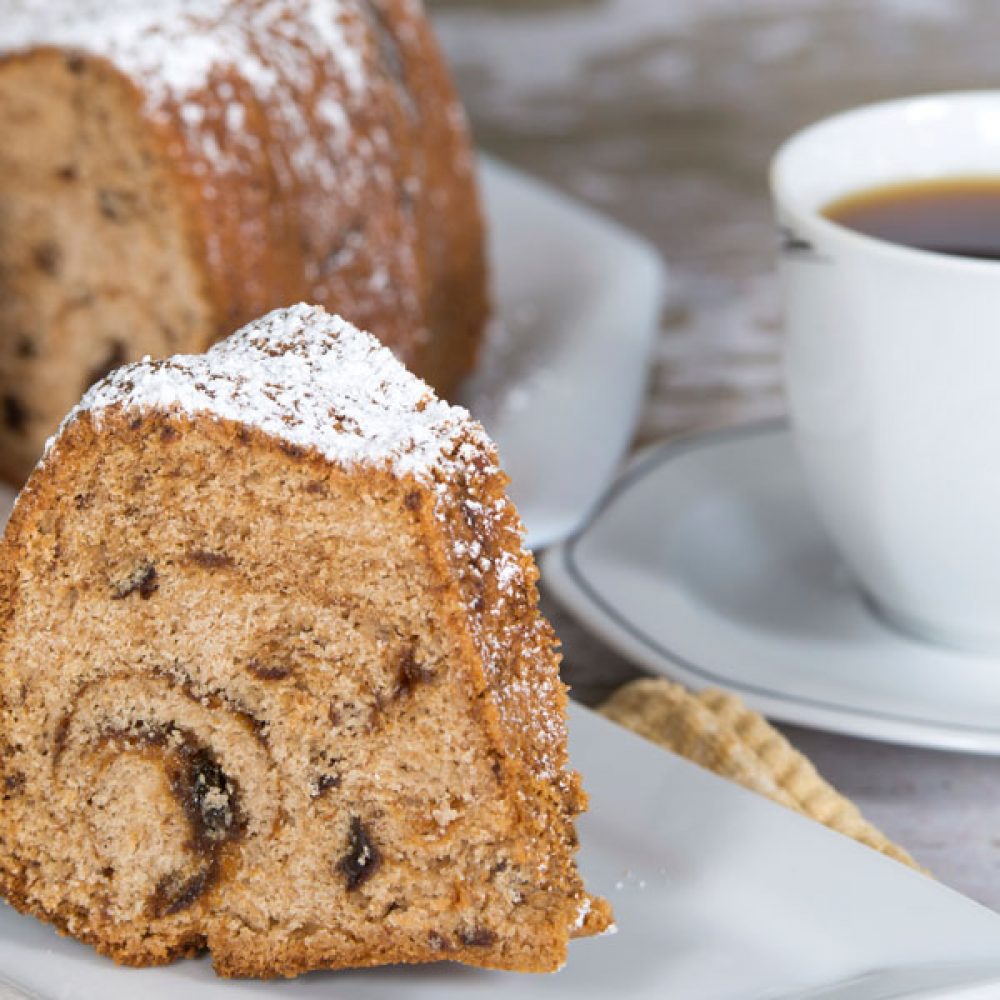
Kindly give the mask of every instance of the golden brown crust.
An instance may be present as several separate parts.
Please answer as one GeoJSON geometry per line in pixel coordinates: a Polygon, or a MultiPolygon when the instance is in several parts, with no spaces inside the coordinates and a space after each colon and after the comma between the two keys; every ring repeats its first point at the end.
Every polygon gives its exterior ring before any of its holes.
{"type": "Polygon", "coordinates": [[[475,682],[479,692],[490,696],[479,700],[484,723],[489,727],[503,778],[519,806],[519,819],[527,839],[541,845],[544,853],[563,862],[549,866],[545,881],[564,898],[564,927],[556,929],[562,949],[581,911],[587,918],[577,932],[578,937],[602,933],[614,922],[608,903],[586,894],[571,859],[578,846],[573,819],[587,807],[579,775],[567,769],[566,730],[567,689],[559,677],[558,641],[548,622],[538,614],[537,568],[520,543],[525,530],[506,494],[507,477],[498,470],[496,453],[490,450],[466,464],[457,482],[450,483],[443,509],[446,544],[439,556],[441,579],[452,581],[465,622],[455,624],[466,633],[472,659],[480,666],[475,682]]]}
{"type": "MultiPolygon", "coordinates": [[[[488,310],[482,222],[469,138],[452,81],[427,19],[410,0],[357,0],[347,17],[363,26],[365,70],[371,75],[363,106],[353,108],[345,81],[326,81],[343,102],[352,127],[349,148],[332,155],[333,161],[352,161],[358,184],[349,199],[339,204],[315,189],[310,178],[283,164],[278,148],[294,152],[304,141],[284,123],[285,112],[232,67],[204,87],[163,103],[156,124],[182,185],[193,235],[219,317],[218,337],[224,336],[271,309],[300,301],[319,303],[376,335],[416,373],[447,397],[473,366],[488,310]],[[244,132],[261,138],[256,154],[227,128],[223,89],[245,108],[244,132]],[[207,112],[197,134],[184,127],[183,115],[192,104],[207,112]],[[357,246],[351,260],[328,271],[329,262],[344,254],[347,241],[357,246]]],[[[311,142],[321,150],[334,141],[313,107],[299,109],[311,142]]],[[[264,34],[255,43],[262,49],[281,42],[264,34]]]]}

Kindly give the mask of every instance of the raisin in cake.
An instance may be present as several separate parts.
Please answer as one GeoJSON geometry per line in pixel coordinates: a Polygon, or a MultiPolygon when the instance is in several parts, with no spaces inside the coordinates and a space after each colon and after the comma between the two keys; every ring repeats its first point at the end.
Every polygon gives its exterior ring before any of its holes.
{"type": "Polygon", "coordinates": [[[490,441],[464,411],[445,404],[370,337],[318,308],[300,306],[271,314],[202,354],[129,364],[93,387],[64,423],[18,500],[0,551],[0,598],[5,620],[0,646],[0,885],[8,900],[127,964],[159,963],[209,947],[220,974],[294,975],[310,968],[444,960],[526,971],[552,970],[563,962],[568,937],[606,928],[607,905],[588,896],[575,869],[573,818],[585,804],[576,775],[566,769],[565,694],[557,673],[556,638],[537,610],[536,575],[490,441]]]}
{"type": "Polygon", "coordinates": [[[305,299],[327,305],[382,339],[413,370],[447,396],[471,367],[487,310],[480,218],[465,120],[418,0],[0,0],[0,351],[0,473],[21,483],[61,418],[92,382],[127,360],[199,351],[268,310],[305,299]]]}

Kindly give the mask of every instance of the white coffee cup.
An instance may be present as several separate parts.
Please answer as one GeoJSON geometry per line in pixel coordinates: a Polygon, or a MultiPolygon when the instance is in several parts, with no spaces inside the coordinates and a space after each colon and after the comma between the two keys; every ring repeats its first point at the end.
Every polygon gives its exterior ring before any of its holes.
{"type": "Polygon", "coordinates": [[[887,619],[923,638],[980,649],[1000,650],[1000,263],[931,253],[864,236],[821,216],[821,209],[842,196],[896,183],[976,175],[1000,178],[1000,91],[946,94],[893,101],[840,114],[803,130],[781,147],[772,164],[771,181],[778,221],[784,235],[780,266],[786,314],[785,382],[796,444],[820,516],[863,588],[887,619]]]}

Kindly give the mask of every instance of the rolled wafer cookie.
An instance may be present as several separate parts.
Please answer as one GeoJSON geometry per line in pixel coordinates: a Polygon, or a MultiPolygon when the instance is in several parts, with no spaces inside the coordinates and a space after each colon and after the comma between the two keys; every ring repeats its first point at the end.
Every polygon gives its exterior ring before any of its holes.
{"type": "Polygon", "coordinates": [[[695,694],[665,679],[639,679],[621,687],[598,709],[603,715],[687,759],[817,821],[919,871],[925,871],[911,856],[863,817],[855,804],[838,792],[818,774],[814,766],[759,714],[751,710],[736,695],[713,688],[695,694]]]}

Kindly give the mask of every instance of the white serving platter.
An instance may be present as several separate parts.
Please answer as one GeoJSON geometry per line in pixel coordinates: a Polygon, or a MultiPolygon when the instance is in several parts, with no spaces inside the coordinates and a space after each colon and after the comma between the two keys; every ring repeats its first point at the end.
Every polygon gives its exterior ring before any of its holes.
{"type": "Polygon", "coordinates": [[[1000,754],[1000,658],[925,643],[895,630],[871,611],[814,514],[786,426],[771,422],[652,447],[632,461],[591,521],[569,541],[545,553],[542,576],[549,590],[589,628],[622,653],[652,671],[673,677],[696,689],[717,685],[739,692],[752,707],[778,720],[886,741],[982,753],[1000,754]]]}
{"type": "Polygon", "coordinates": [[[572,942],[568,964],[556,975],[536,976],[489,972],[448,965],[311,974],[290,982],[218,981],[205,959],[145,970],[123,969],[40,923],[0,905],[0,978],[12,988],[11,996],[33,995],[48,1000],[156,1000],[271,997],[367,1000],[431,1000],[615,998],[634,1000],[781,1000],[809,996],[862,1000],[889,997],[1000,996],[1000,916],[898,863],[657,748],[576,705],[571,710],[571,752],[592,800],[589,813],[579,822],[582,870],[591,889],[609,898],[616,912],[617,934],[572,942]]]}
{"type": "Polygon", "coordinates": [[[488,157],[481,158],[481,172],[497,316],[478,371],[466,385],[462,399],[498,444],[502,462],[511,479],[511,494],[526,525],[528,546],[538,549],[566,537],[583,522],[612,482],[636,428],[645,388],[647,367],[667,286],[666,271],[657,252],[640,238],[552,189],[488,157]]]}

